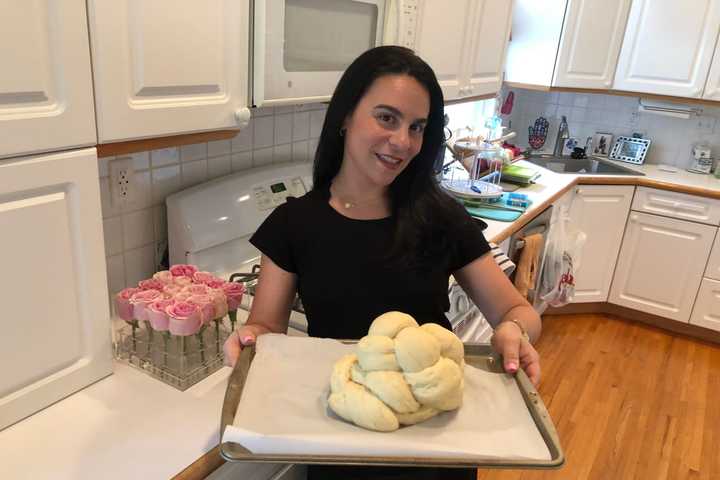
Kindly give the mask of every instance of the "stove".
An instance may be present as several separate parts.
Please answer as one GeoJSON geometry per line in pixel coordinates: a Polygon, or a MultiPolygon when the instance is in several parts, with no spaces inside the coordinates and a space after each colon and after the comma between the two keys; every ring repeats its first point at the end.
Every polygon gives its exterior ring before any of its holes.
{"type": "MultiPolygon", "coordinates": [[[[248,290],[238,310],[237,321],[242,324],[247,320],[257,280],[261,253],[249,242],[249,238],[275,207],[285,202],[288,196],[302,196],[312,187],[311,163],[291,163],[274,165],[252,169],[215,179],[169,196],[166,201],[168,222],[169,259],[171,264],[185,263],[197,265],[201,270],[210,272],[224,279],[244,282],[248,290]]],[[[451,276],[448,288],[450,308],[446,315],[458,336],[465,342],[486,342],[493,331],[480,312],[451,276]]],[[[301,301],[297,297],[291,311],[288,335],[306,335],[307,323],[301,301]]]]}

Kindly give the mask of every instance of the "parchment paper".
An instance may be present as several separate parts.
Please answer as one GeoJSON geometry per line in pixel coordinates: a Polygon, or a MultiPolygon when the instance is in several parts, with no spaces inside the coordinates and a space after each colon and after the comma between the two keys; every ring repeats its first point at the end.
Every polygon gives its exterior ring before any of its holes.
{"type": "Polygon", "coordinates": [[[445,412],[425,422],[387,433],[369,431],[339,419],[328,407],[329,381],[333,365],[338,358],[355,350],[355,345],[346,345],[336,340],[268,334],[258,337],[257,351],[248,375],[233,425],[226,427],[222,441],[236,442],[256,454],[381,456],[458,457],[473,460],[501,459],[550,460],[551,455],[530,414],[514,380],[508,375],[486,372],[471,366],[466,366],[463,406],[453,412],[445,412]]]}

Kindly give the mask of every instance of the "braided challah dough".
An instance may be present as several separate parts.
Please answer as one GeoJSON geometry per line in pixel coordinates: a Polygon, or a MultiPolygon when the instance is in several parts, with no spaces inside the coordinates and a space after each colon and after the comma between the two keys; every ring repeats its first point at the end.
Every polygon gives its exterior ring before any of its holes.
{"type": "Polygon", "coordinates": [[[332,410],[342,418],[364,428],[380,431],[394,431],[401,425],[412,425],[426,420],[441,412],[459,408],[462,402],[464,361],[464,350],[462,342],[451,332],[436,324],[419,325],[412,316],[399,312],[389,312],[379,316],[372,322],[367,335],[358,342],[356,354],[345,355],[335,363],[331,377],[331,393],[328,401],[332,410]]]}

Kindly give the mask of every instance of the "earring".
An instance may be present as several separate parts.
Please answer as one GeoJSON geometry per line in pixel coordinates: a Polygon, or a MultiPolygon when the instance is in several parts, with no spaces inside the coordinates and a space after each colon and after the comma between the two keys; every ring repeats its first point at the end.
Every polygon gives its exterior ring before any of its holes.
{"type": "Polygon", "coordinates": [[[342,128],[339,130],[339,134],[341,137],[345,135],[346,128],[342,128]]]}

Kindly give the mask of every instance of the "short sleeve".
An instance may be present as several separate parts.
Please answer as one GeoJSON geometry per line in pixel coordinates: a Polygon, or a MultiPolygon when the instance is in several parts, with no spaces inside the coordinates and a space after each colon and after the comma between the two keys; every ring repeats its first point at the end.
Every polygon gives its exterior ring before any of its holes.
{"type": "Polygon", "coordinates": [[[257,248],[282,269],[292,273],[297,273],[296,263],[294,258],[292,240],[292,230],[289,225],[289,221],[288,202],[274,209],[248,241],[257,248]]]}
{"type": "Polygon", "coordinates": [[[454,230],[452,240],[455,247],[450,262],[450,272],[453,272],[467,265],[476,259],[490,252],[491,248],[486,239],[483,233],[481,225],[477,224],[470,216],[463,223],[454,230]]]}

